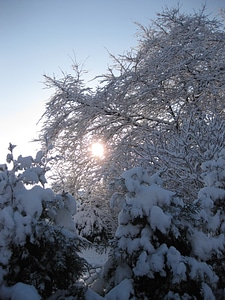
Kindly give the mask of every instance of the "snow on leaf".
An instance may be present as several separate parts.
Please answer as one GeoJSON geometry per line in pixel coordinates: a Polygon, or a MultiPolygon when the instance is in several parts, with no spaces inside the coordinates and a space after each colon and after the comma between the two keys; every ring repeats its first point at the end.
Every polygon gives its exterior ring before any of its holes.
{"type": "Polygon", "coordinates": [[[119,215],[118,216],[118,220],[119,224],[124,225],[128,224],[129,220],[130,222],[132,218],[129,212],[130,211],[123,209],[125,210],[120,211],[119,215]]]}
{"type": "Polygon", "coordinates": [[[61,208],[61,209],[57,211],[57,216],[56,214],[55,222],[56,224],[72,231],[75,231],[76,229],[75,224],[72,218],[70,211],[64,208],[61,208]]]}
{"type": "Polygon", "coordinates": [[[115,234],[116,237],[119,238],[123,236],[126,237],[132,237],[130,238],[137,236],[140,231],[140,230],[137,225],[127,224],[128,225],[124,226],[119,225],[115,234]]]}
{"type": "Polygon", "coordinates": [[[23,217],[17,210],[14,214],[15,228],[15,235],[14,240],[16,244],[23,245],[26,241],[26,233],[25,233],[23,217]]]}
{"type": "Polygon", "coordinates": [[[203,206],[203,207],[208,208],[212,208],[213,206],[213,202],[217,199],[224,199],[225,197],[225,190],[215,187],[205,187],[201,189],[198,194],[198,198],[201,202],[203,206]]]}
{"type": "Polygon", "coordinates": [[[150,224],[152,229],[154,230],[156,229],[160,230],[165,235],[170,227],[171,221],[171,216],[168,215],[164,213],[162,209],[158,206],[153,206],[150,212],[150,216],[148,218],[150,224]]]}
{"type": "Polygon", "coordinates": [[[41,194],[45,192],[44,191],[40,186],[35,186],[31,188],[33,189],[28,190],[24,189],[18,192],[16,196],[16,199],[17,203],[20,213],[26,213],[26,215],[34,216],[38,218],[41,215],[42,211],[42,199],[41,194]]]}
{"type": "Polygon", "coordinates": [[[6,207],[0,210],[0,246],[6,246],[10,241],[14,234],[15,226],[15,224],[13,218],[13,211],[11,207],[6,207]]]}
{"type": "Polygon", "coordinates": [[[164,300],[192,300],[193,298],[193,297],[186,293],[185,292],[182,296],[178,293],[175,293],[171,291],[170,290],[164,298],[164,300]]]}
{"type": "Polygon", "coordinates": [[[145,226],[142,230],[141,233],[140,244],[146,252],[151,253],[155,251],[155,250],[151,242],[150,241],[149,237],[152,236],[152,231],[149,226],[145,226]]]}
{"type": "Polygon", "coordinates": [[[76,206],[76,201],[72,195],[68,194],[66,194],[64,198],[65,207],[69,212],[70,210],[71,215],[75,215],[77,211],[76,206]]]}
{"type": "Polygon", "coordinates": [[[106,294],[105,299],[108,300],[122,300],[120,299],[126,300],[133,299],[131,298],[134,294],[134,291],[132,283],[132,281],[128,279],[124,279],[120,284],[113,288],[110,292],[106,294]]]}
{"type": "Polygon", "coordinates": [[[183,258],[180,253],[175,247],[171,246],[168,250],[167,255],[167,266],[171,268],[173,273],[173,280],[172,278],[173,283],[178,283],[181,281],[186,281],[186,273],[187,269],[186,266],[183,261],[183,258]]]}
{"type": "Polygon", "coordinates": [[[122,178],[126,179],[125,180],[125,184],[129,192],[138,192],[140,189],[141,185],[149,185],[149,186],[153,184],[161,185],[162,184],[162,180],[160,176],[161,175],[163,171],[161,170],[150,176],[149,173],[148,169],[145,169],[141,167],[135,167],[131,169],[126,171],[122,174],[122,178]]]}
{"type": "Polygon", "coordinates": [[[218,281],[218,277],[214,272],[210,266],[206,263],[201,261],[199,261],[192,257],[186,257],[185,259],[190,268],[190,270],[189,274],[190,278],[195,280],[198,279],[205,281],[203,282],[208,282],[212,284],[216,283],[218,281]]]}
{"type": "Polygon", "coordinates": [[[215,252],[218,255],[220,255],[222,250],[224,250],[225,243],[225,239],[224,234],[222,234],[217,237],[212,237],[206,236],[203,232],[197,231],[195,231],[192,236],[191,242],[192,244],[192,248],[193,254],[200,258],[204,260],[209,259],[210,259],[215,252]]]}
{"type": "Polygon", "coordinates": [[[36,300],[41,300],[41,298],[34,286],[33,286],[19,282],[14,285],[10,287],[2,286],[0,288],[0,298],[2,299],[21,300],[31,300],[29,299],[36,300]]]}
{"type": "MultiPolygon", "coordinates": [[[[165,256],[168,250],[168,248],[166,244],[162,244],[150,257],[149,264],[151,273],[152,272],[156,272],[160,273],[161,276],[164,277],[166,276],[166,273],[164,269],[165,267],[165,256]]],[[[154,278],[154,274],[152,277],[154,278]]]]}
{"type": "Polygon", "coordinates": [[[215,300],[215,296],[214,296],[212,291],[210,287],[204,282],[202,284],[202,288],[201,292],[204,299],[205,300],[215,300]]]}
{"type": "Polygon", "coordinates": [[[148,275],[150,267],[148,259],[148,255],[147,255],[146,251],[143,251],[140,255],[137,261],[136,265],[133,269],[133,271],[136,277],[137,276],[143,276],[148,275]]]}
{"type": "Polygon", "coordinates": [[[93,291],[89,288],[88,289],[85,294],[85,300],[101,300],[106,299],[102,297],[93,291]]]}
{"type": "Polygon", "coordinates": [[[150,185],[152,186],[146,186],[144,185],[140,186],[140,190],[134,195],[129,193],[127,193],[126,198],[126,202],[127,204],[132,206],[132,210],[131,211],[132,217],[145,216],[149,216],[150,211],[153,206],[156,205],[162,206],[165,205],[169,205],[171,202],[172,197],[174,193],[164,189],[160,187],[155,184],[150,185]]]}
{"type": "Polygon", "coordinates": [[[140,190],[140,186],[142,181],[143,173],[143,169],[140,167],[136,167],[127,171],[122,174],[122,178],[126,179],[125,180],[125,184],[129,192],[135,192],[140,190]]]}
{"type": "Polygon", "coordinates": [[[115,273],[115,283],[116,285],[123,281],[125,278],[129,279],[127,278],[132,278],[132,271],[129,265],[125,263],[123,263],[117,267],[115,273]]]}
{"type": "Polygon", "coordinates": [[[4,247],[1,247],[0,252],[0,265],[3,266],[7,266],[9,263],[9,261],[12,255],[12,250],[8,248],[4,247]]]}

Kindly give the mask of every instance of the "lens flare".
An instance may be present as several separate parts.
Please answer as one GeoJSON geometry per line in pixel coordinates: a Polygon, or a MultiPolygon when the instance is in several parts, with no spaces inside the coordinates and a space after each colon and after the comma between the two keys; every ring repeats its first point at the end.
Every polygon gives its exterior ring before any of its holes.
{"type": "Polygon", "coordinates": [[[102,156],[103,158],[104,152],[104,148],[102,144],[98,142],[94,143],[93,143],[91,147],[91,151],[93,156],[101,158],[102,156]]]}

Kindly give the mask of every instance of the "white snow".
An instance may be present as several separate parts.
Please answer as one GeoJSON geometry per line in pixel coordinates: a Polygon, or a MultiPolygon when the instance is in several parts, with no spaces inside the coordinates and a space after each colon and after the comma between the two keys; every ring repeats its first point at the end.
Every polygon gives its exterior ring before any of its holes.
{"type": "MultiPolygon", "coordinates": [[[[169,269],[173,275],[171,281],[174,284],[187,280],[188,274],[192,280],[199,279],[203,281],[202,292],[204,299],[215,299],[209,285],[217,282],[218,278],[211,268],[205,261],[211,258],[213,254],[222,255],[225,245],[225,234],[214,236],[207,235],[203,232],[192,228],[190,235],[192,248],[192,257],[184,256],[173,246],[169,246],[165,243],[156,243],[153,239],[156,229],[165,235],[172,229],[174,234],[177,229],[176,237],[180,238],[178,223],[174,224],[169,208],[183,206],[182,200],[174,199],[174,193],[161,187],[160,173],[149,176],[148,171],[138,167],[125,172],[123,176],[127,189],[125,204],[118,218],[119,224],[115,236],[118,241],[116,257],[124,259],[121,253],[128,255],[137,255],[135,264],[132,268],[126,260],[116,266],[113,281],[114,287],[104,296],[106,300],[127,300],[132,298],[134,294],[132,280],[133,275],[154,278],[156,272],[162,277],[166,277],[169,269]],[[137,219],[137,223],[133,222],[137,219]]],[[[49,207],[48,213],[53,223],[75,232],[74,216],[77,212],[75,199],[71,196],[66,194],[60,195],[55,195],[52,190],[36,185],[27,190],[20,182],[14,185],[13,207],[6,204],[11,201],[12,195],[10,190],[5,189],[8,181],[5,168],[0,174],[0,190],[2,194],[0,198],[0,203],[3,207],[0,211],[0,262],[3,266],[8,264],[12,254],[9,245],[12,241],[22,246],[26,240],[26,236],[31,234],[32,222],[40,217],[45,206],[49,207]]],[[[207,186],[199,191],[198,199],[201,204],[201,209],[196,221],[204,220],[204,224],[209,232],[218,230],[221,223],[221,215],[219,210],[214,215],[210,213],[216,200],[225,198],[225,190],[214,186],[207,186]]],[[[19,283],[11,287],[3,286],[4,269],[0,267],[0,299],[24,300],[29,299],[41,299],[36,290],[31,286],[19,283]]],[[[25,170],[19,178],[27,182],[35,182],[40,179],[42,169],[35,168],[30,173],[30,168],[34,161],[29,157],[24,158],[20,157],[20,162],[25,170]]],[[[85,251],[81,254],[93,267],[101,270],[102,266],[107,264],[108,252],[100,254],[92,248],[85,251]]],[[[88,288],[85,296],[87,300],[99,300],[103,298],[88,288]]],[[[93,218],[91,214],[84,230],[89,230],[93,223],[93,218]]],[[[165,299],[179,299],[177,295],[169,291],[165,299]]],[[[42,151],[36,155],[36,161],[41,161],[43,156],[42,151]]],[[[182,299],[188,299],[189,295],[184,295],[182,299]]],[[[211,161],[210,166],[214,165],[211,161]]],[[[79,213],[78,217],[83,215],[79,213]]]]}
{"type": "Polygon", "coordinates": [[[189,295],[186,293],[185,293],[181,296],[180,294],[172,292],[173,291],[169,291],[167,295],[164,298],[164,300],[192,300],[193,298],[193,297],[189,295]]]}
{"type": "Polygon", "coordinates": [[[165,267],[165,256],[168,250],[168,248],[166,244],[162,244],[157,248],[154,253],[150,255],[150,261],[149,259],[150,267],[150,271],[149,269],[152,278],[154,278],[154,272],[158,272],[162,277],[165,277],[166,276],[165,267]]]}
{"type": "Polygon", "coordinates": [[[149,253],[153,253],[155,250],[151,242],[149,237],[153,236],[152,235],[152,231],[150,227],[149,226],[145,226],[142,230],[141,233],[140,242],[140,246],[144,248],[142,249],[146,251],[149,253]]]}
{"type": "Polygon", "coordinates": [[[186,281],[187,279],[186,273],[187,269],[185,264],[184,263],[184,259],[181,255],[180,253],[175,247],[171,246],[168,250],[167,255],[167,266],[171,268],[173,275],[172,283],[178,283],[181,281],[186,281]]]}
{"type": "Polygon", "coordinates": [[[155,184],[159,186],[162,184],[162,180],[160,176],[161,175],[163,171],[159,171],[152,175],[150,175],[149,170],[141,167],[135,167],[131,169],[126,171],[122,174],[122,178],[126,179],[125,180],[125,184],[127,188],[130,192],[136,192],[140,190],[141,186],[144,183],[148,185],[152,185],[155,184]]]}
{"type": "Polygon", "coordinates": [[[85,300],[102,300],[105,299],[93,291],[89,288],[88,288],[87,292],[85,294],[85,300]]]}
{"type": "Polygon", "coordinates": [[[186,257],[185,259],[187,263],[189,266],[190,270],[189,274],[192,279],[200,278],[201,280],[209,282],[212,284],[216,283],[218,281],[218,277],[207,263],[199,261],[192,257],[186,257]]]}
{"type": "Polygon", "coordinates": [[[206,236],[206,235],[199,231],[195,231],[192,235],[192,240],[191,238],[192,244],[192,248],[193,254],[202,259],[205,260],[209,259],[212,255],[212,253],[218,253],[216,254],[222,253],[222,250],[224,250],[225,241],[225,237],[224,234],[220,234],[219,236],[215,237],[206,236]]]}
{"type": "Polygon", "coordinates": [[[132,278],[133,272],[132,274],[132,269],[130,267],[127,263],[123,263],[117,267],[115,273],[115,283],[116,285],[123,281],[125,279],[127,279],[132,278]]]}
{"type": "Polygon", "coordinates": [[[83,252],[79,253],[79,256],[84,258],[88,261],[87,262],[93,266],[103,266],[107,260],[108,258],[108,253],[109,251],[108,247],[104,252],[98,252],[95,246],[88,248],[81,251],[83,252]]]}
{"type": "Polygon", "coordinates": [[[55,219],[55,223],[60,226],[64,227],[72,231],[76,231],[75,223],[74,223],[73,219],[69,210],[64,208],[61,208],[61,209],[57,211],[57,214],[55,219]]]}
{"type": "Polygon", "coordinates": [[[212,291],[210,287],[205,283],[202,283],[202,295],[204,299],[205,300],[215,300],[215,296],[214,296],[212,291]]]}
{"type": "Polygon", "coordinates": [[[137,261],[136,265],[133,269],[134,274],[137,276],[143,276],[148,275],[149,271],[149,269],[150,265],[148,260],[148,256],[146,252],[147,251],[143,251],[140,255],[137,261]]]}
{"type": "Polygon", "coordinates": [[[11,300],[41,300],[41,298],[38,293],[35,287],[19,282],[18,283],[11,287],[7,287],[3,285],[1,286],[0,287],[0,298],[6,300],[10,299],[11,300]]]}
{"type": "MultiPolygon", "coordinates": [[[[2,247],[4,248],[0,249],[0,263],[4,266],[6,266],[8,263],[10,259],[12,254],[12,250],[8,249],[10,248],[2,247]]],[[[1,280],[0,282],[1,285],[1,280]]],[[[0,278],[1,279],[1,276],[0,278]]]]}
{"type": "Polygon", "coordinates": [[[162,209],[158,206],[153,206],[151,209],[149,218],[148,219],[151,226],[153,230],[157,229],[161,231],[163,234],[167,234],[166,233],[170,227],[171,221],[171,216],[165,214],[162,209]]]}
{"type": "Polygon", "coordinates": [[[217,199],[224,199],[225,197],[225,190],[220,188],[214,187],[205,187],[201,189],[198,194],[198,199],[201,201],[204,208],[212,208],[213,206],[214,201],[217,199]]]}
{"type": "Polygon", "coordinates": [[[44,177],[45,169],[36,164],[41,163],[43,156],[43,152],[39,150],[34,161],[31,156],[25,157],[19,156],[17,161],[13,161],[14,167],[9,171],[5,165],[0,169],[0,265],[0,299],[7,300],[24,300],[28,299],[36,300],[41,298],[34,287],[18,281],[14,286],[6,286],[4,282],[4,277],[7,273],[7,267],[12,255],[12,244],[24,246],[27,236],[32,237],[33,230],[32,228],[40,218],[45,208],[51,222],[62,227],[61,231],[69,229],[75,230],[75,225],[72,218],[76,211],[76,202],[74,198],[68,194],[64,195],[57,195],[50,189],[44,189],[45,175],[44,177]],[[25,187],[28,184],[32,184],[31,186],[25,187]],[[54,210],[55,214],[52,213],[54,210]],[[43,185],[38,185],[40,183],[43,185]]]}
{"type": "MultiPolygon", "coordinates": [[[[184,217],[182,224],[182,213],[178,219],[176,218],[184,207],[183,201],[177,197],[174,197],[174,193],[162,188],[155,183],[160,176],[150,176],[152,180],[148,180],[147,173],[141,168],[134,168],[122,174],[128,191],[126,194],[126,200],[123,208],[118,217],[119,225],[116,232],[117,245],[118,259],[123,259],[116,268],[113,284],[118,285],[108,293],[113,299],[117,299],[117,291],[127,271],[127,278],[132,278],[132,271],[135,276],[147,276],[154,279],[157,272],[161,277],[166,277],[170,273],[172,284],[178,284],[182,281],[186,281],[188,277],[192,279],[204,282],[202,289],[205,299],[210,299],[212,292],[209,286],[213,285],[218,281],[218,277],[211,268],[205,261],[211,258],[213,253],[218,256],[224,251],[225,237],[223,233],[214,237],[194,227],[184,217]],[[162,243],[155,232],[157,228],[164,235],[170,232],[173,236],[173,239],[182,239],[182,229],[188,224],[190,227],[190,232],[186,237],[192,245],[192,251],[189,256],[182,255],[174,245],[169,247],[166,243],[162,243]],[[133,254],[135,263],[134,267],[125,264],[124,260],[126,256],[128,260],[133,254]],[[122,275],[118,277],[118,270],[122,275]]],[[[207,233],[213,230],[218,230],[221,223],[221,213],[219,211],[212,215],[211,210],[214,206],[214,202],[218,199],[225,198],[225,193],[223,189],[216,187],[205,187],[199,193],[199,201],[202,205],[199,214],[195,215],[197,223],[204,219],[207,224],[207,233]]],[[[164,299],[193,299],[188,294],[180,295],[169,291],[164,299]]]]}
{"type": "Polygon", "coordinates": [[[119,225],[117,230],[115,234],[116,237],[119,238],[123,236],[133,238],[131,237],[135,237],[140,231],[141,230],[137,227],[139,226],[132,225],[131,223],[124,226],[119,225]]]}
{"type": "Polygon", "coordinates": [[[16,243],[17,244],[23,245],[25,243],[27,234],[28,235],[31,235],[32,230],[31,229],[32,220],[32,216],[28,215],[27,216],[23,216],[17,211],[16,210],[14,214],[15,230],[15,235],[14,240],[16,243]]]}
{"type": "Polygon", "coordinates": [[[122,174],[122,178],[126,179],[125,180],[125,184],[128,190],[128,191],[133,192],[138,191],[140,190],[140,186],[143,178],[143,168],[139,167],[136,167],[127,171],[122,174]]]}
{"type": "Polygon", "coordinates": [[[149,216],[150,211],[153,206],[156,205],[162,206],[165,205],[169,205],[171,201],[171,199],[174,194],[174,193],[164,189],[159,186],[155,184],[150,185],[152,186],[140,185],[138,191],[133,195],[134,194],[127,193],[126,198],[126,203],[132,205],[132,213],[133,217],[144,216],[149,216]]]}
{"type": "MultiPolygon", "coordinates": [[[[7,245],[11,240],[14,234],[13,230],[14,228],[13,211],[12,207],[7,206],[0,210],[0,247],[3,247],[7,245]]],[[[0,255],[0,259],[1,261],[1,257],[0,255]]]]}
{"type": "Polygon", "coordinates": [[[134,293],[132,282],[132,281],[128,279],[124,279],[120,284],[115,287],[107,294],[106,293],[105,299],[108,300],[127,300],[131,299],[131,298],[134,293]]]}
{"type": "Polygon", "coordinates": [[[127,251],[129,253],[127,254],[132,254],[134,251],[140,247],[140,239],[138,238],[127,238],[123,237],[119,240],[118,244],[119,248],[127,251]]]}

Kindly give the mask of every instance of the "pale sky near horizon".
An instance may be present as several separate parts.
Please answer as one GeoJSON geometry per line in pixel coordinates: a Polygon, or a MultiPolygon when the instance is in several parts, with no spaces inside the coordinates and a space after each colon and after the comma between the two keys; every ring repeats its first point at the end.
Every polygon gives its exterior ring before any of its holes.
{"type": "MultiPolygon", "coordinates": [[[[0,0],[0,115],[0,164],[5,162],[5,158],[9,141],[18,146],[15,150],[16,158],[19,154],[26,155],[32,155],[38,146],[28,142],[37,137],[36,131],[40,129],[36,124],[44,111],[44,106],[47,99],[52,95],[53,90],[45,90],[43,74],[61,76],[61,70],[68,73],[72,72],[72,60],[76,55],[76,60],[81,63],[88,72],[85,78],[87,85],[95,84],[87,82],[97,75],[105,73],[108,65],[112,62],[107,51],[115,55],[121,54],[137,45],[137,25],[133,22],[138,22],[144,25],[150,24],[152,19],[156,19],[156,13],[162,11],[163,6],[173,7],[177,5],[177,0],[67,0],[0,0]]],[[[206,1],[207,12],[215,16],[219,13],[220,8],[225,9],[225,0],[180,0],[181,11],[191,13],[200,9],[206,1]]]]}

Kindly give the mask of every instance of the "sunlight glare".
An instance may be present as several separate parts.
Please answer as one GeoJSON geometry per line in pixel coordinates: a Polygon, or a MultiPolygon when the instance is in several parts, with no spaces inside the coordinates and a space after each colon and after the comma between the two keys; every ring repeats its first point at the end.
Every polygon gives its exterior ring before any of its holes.
{"type": "Polygon", "coordinates": [[[92,155],[96,157],[100,157],[99,158],[103,157],[104,152],[104,148],[102,144],[98,142],[94,143],[93,142],[91,149],[92,155]]]}

